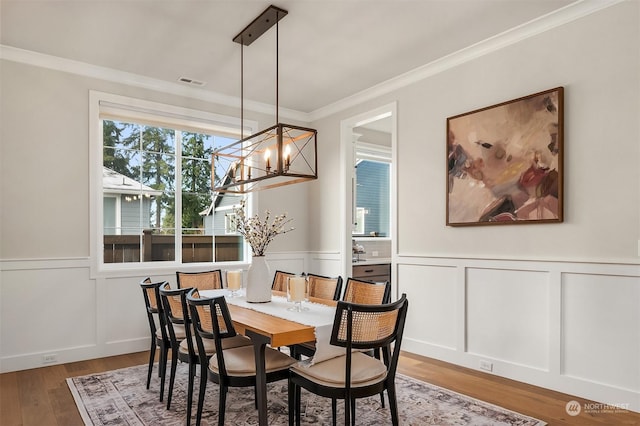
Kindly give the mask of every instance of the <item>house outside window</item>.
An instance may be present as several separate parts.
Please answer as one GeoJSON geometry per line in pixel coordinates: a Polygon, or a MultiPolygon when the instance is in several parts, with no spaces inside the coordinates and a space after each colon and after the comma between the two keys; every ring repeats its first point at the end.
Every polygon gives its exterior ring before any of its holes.
{"type": "MultiPolygon", "coordinates": [[[[209,116],[200,121],[193,115],[174,114],[161,105],[136,100],[137,106],[97,100],[100,149],[99,161],[102,169],[101,194],[102,202],[98,204],[101,228],[97,230],[96,247],[102,264],[126,264],[156,262],[188,263],[244,260],[246,251],[243,239],[230,229],[230,224],[224,213],[219,215],[215,207],[239,204],[245,196],[237,195],[214,194],[211,190],[211,156],[215,148],[234,142],[239,138],[239,130],[229,123],[212,123],[209,116]]],[[[106,94],[93,94],[98,98],[111,97],[106,94]]]]}
{"type": "Polygon", "coordinates": [[[355,221],[352,232],[353,236],[367,236],[390,237],[391,173],[391,153],[389,148],[362,143],[357,143],[356,149],[354,204],[355,221]]]}

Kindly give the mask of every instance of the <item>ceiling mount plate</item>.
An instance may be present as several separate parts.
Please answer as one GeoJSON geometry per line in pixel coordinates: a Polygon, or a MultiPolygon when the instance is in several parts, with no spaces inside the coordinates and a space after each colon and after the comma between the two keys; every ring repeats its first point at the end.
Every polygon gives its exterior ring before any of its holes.
{"type": "Polygon", "coordinates": [[[237,35],[233,39],[234,42],[249,46],[252,42],[256,40],[263,34],[280,20],[289,13],[285,10],[272,5],[271,5],[237,35]]]}

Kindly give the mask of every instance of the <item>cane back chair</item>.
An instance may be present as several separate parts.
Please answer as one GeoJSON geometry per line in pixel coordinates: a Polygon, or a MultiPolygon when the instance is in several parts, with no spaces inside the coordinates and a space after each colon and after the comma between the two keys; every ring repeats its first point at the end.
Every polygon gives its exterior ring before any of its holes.
{"type": "Polygon", "coordinates": [[[200,272],[182,272],[178,271],[176,272],[177,286],[179,288],[196,288],[200,290],[206,290],[223,289],[222,280],[222,271],[219,269],[215,270],[200,272]]]}
{"type": "Polygon", "coordinates": [[[326,398],[345,400],[345,426],[355,425],[355,399],[376,395],[387,389],[393,426],[399,425],[395,383],[395,378],[408,306],[407,295],[403,294],[401,298],[395,302],[381,305],[363,305],[340,301],[337,306],[330,344],[346,348],[344,355],[311,365],[296,364],[290,368],[289,385],[289,424],[300,424],[300,416],[301,388],[326,398]],[[383,361],[360,352],[380,348],[384,354],[383,361]],[[393,344],[393,354],[390,348],[393,344]]]}

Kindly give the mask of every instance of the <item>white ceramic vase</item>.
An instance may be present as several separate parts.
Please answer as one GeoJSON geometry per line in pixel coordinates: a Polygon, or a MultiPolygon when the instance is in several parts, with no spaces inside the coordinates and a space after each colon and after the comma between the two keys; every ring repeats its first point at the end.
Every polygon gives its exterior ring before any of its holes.
{"type": "Polygon", "coordinates": [[[246,298],[248,302],[255,303],[271,302],[271,275],[268,263],[267,264],[265,256],[253,256],[251,264],[247,272],[246,298]]]}

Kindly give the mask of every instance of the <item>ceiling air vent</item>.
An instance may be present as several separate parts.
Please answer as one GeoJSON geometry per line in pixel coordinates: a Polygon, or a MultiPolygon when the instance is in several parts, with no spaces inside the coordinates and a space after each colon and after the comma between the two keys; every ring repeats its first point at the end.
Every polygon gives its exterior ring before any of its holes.
{"type": "Polygon", "coordinates": [[[207,83],[197,80],[186,77],[179,77],[178,80],[179,81],[186,84],[197,86],[203,86],[207,83]]]}

